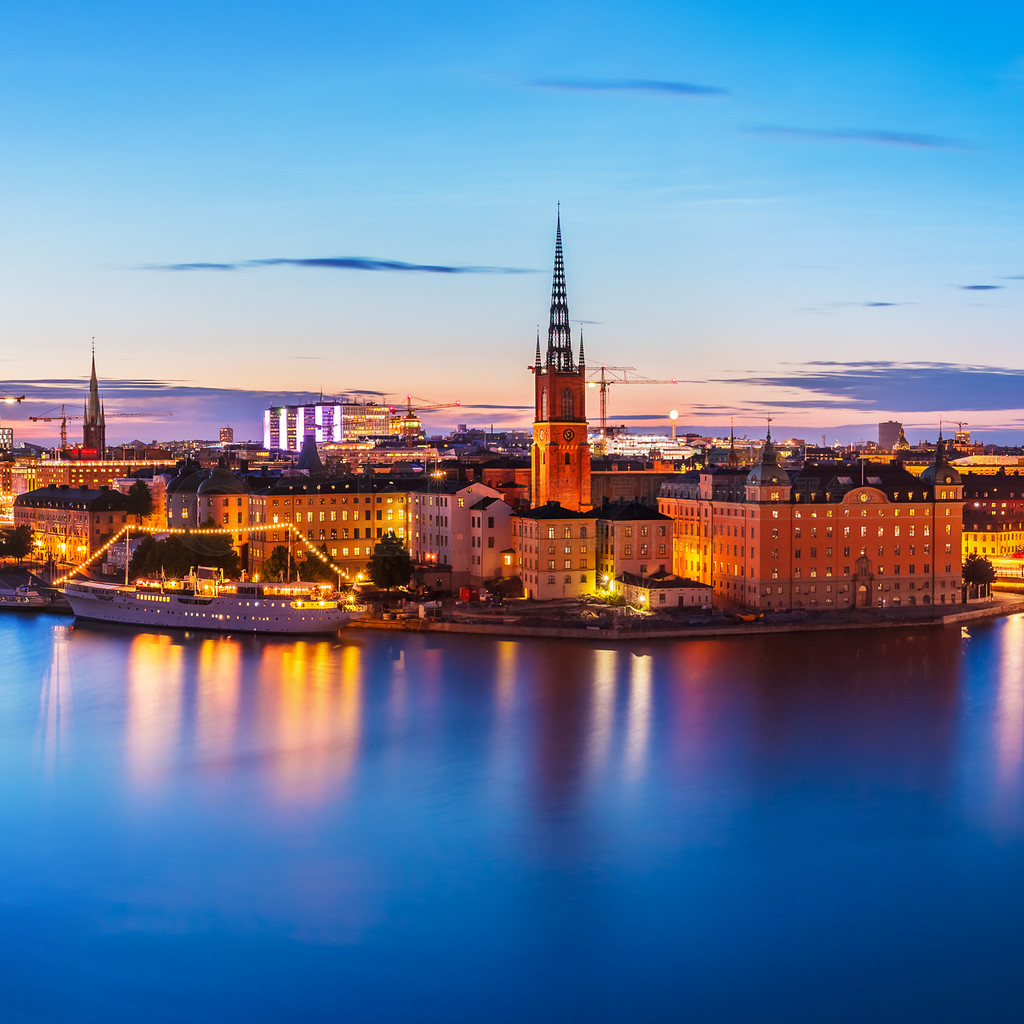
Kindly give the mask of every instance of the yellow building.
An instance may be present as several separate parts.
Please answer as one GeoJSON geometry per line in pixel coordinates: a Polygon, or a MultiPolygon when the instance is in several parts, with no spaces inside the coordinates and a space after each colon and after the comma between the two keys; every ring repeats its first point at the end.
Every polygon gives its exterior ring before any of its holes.
{"type": "Polygon", "coordinates": [[[595,593],[596,538],[595,512],[581,512],[565,508],[556,502],[549,502],[540,507],[512,512],[511,518],[517,571],[523,582],[525,594],[528,598],[541,601],[585,596],[595,593]]]}
{"type": "Polygon", "coordinates": [[[126,498],[117,491],[108,488],[92,489],[83,487],[71,488],[65,486],[41,488],[19,495],[14,502],[14,526],[27,525],[33,532],[33,558],[42,561],[51,559],[61,565],[78,563],[88,558],[123,528],[127,520],[126,498]]]}

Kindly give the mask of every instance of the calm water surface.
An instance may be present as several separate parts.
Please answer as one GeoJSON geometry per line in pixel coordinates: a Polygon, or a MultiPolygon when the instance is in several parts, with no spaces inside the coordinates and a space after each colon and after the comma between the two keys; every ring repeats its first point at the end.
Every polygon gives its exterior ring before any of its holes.
{"type": "Polygon", "coordinates": [[[1024,918],[1024,616],[959,630],[812,635],[610,648],[572,643],[349,632],[342,640],[296,642],[126,632],[5,614],[0,622],[0,1021],[1018,1021],[1024,1019],[1020,940],[1024,918]]]}

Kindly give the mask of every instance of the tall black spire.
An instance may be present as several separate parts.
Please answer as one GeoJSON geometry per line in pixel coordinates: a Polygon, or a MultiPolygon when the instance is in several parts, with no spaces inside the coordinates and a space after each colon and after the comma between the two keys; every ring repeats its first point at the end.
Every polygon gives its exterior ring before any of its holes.
{"type": "Polygon", "coordinates": [[[569,313],[567,303],[559,208],[557,220],[555,252],[546,367],[557,372],[575,372],[571,343],[569,313]]]}

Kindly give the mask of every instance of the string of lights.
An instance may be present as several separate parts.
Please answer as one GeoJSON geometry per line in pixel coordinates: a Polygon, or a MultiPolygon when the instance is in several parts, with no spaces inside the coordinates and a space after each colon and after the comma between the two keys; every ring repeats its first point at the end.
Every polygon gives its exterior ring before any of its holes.
{"type": "MultiPolygon", "coordinates": [[[[54,586],[61,586],[78,573],[87,569],[109,550],[124,539],[131,532],[154,535],[223,536],[233,536],[237,532],[227,528],[197,528],[125,526],[102,546],[88,559],[72,568],[69,572],[54,581],[54,586]]],[[[340,577],[349,575],[347,571],[338,566],[328,557],[305,538],[300,529],[290,522],[274,524],[276,530],[283,528],[295,535],[305,549],[340,577]]]]}

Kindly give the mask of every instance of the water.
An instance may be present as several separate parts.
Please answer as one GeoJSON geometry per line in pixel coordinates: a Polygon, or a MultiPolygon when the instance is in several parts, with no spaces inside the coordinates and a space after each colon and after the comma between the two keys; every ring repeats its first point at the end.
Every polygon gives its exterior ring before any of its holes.
{"type": "Polygon", "coordinates": [[[133,633],[95,626],[65,631],[57,619],[0,616],[0,1020],[11,1021],[911,1021],[1024,1020],[1017,941],[1024,909],[1024,616],[959,630],[843,633],[621,647],[349,631],[342,640],[298,642],[133,633]]]}

